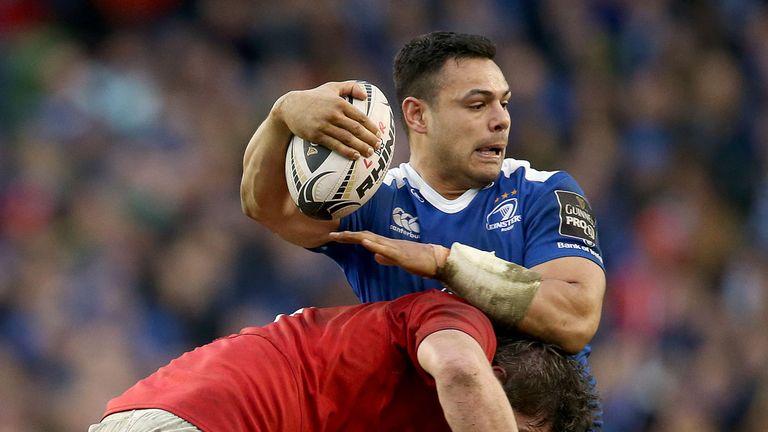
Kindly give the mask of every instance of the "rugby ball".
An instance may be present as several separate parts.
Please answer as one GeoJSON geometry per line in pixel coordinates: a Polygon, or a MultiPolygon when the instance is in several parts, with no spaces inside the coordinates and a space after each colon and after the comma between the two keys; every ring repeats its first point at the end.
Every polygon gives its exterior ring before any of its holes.
{"type": "Polygon", "coordinates": [[[394,118],[389,104],[383,93],[374,85],[364,81],[358,81],[368,94],[365,102],[348,96],[346,100],[369,117],[382,133],[382,145],[369,157],[361,157],[356,160],[350,160],[338,153],[294,135],[289,142],[286,156],[285,175],[290,194],[295,204],[304,214],[317,219],[338,219],[355,211],[371,198],[379,187],[388,169],[393,156],[395,139],[394,118]]]}

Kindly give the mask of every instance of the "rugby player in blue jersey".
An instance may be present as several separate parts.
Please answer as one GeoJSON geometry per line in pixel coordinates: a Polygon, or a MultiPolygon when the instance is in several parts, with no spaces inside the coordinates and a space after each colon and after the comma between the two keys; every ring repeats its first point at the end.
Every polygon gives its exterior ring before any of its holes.
{"type": "Polygon", "coordinates": [[[590,350],[589,344],[599,324],[605,285],[605,277],[594,217],[582,190],[570,175],[561,171],[546,172],[533,169],[528,162],[505,157],[511,119],[507,109],[510,93],[508,82],[494,60],[495,46],[485,37],[437,31],[409,41],[395,57],[394,72],[395,87],[410,145],[410,161],[390,170],[373,198],[354,213],[339,220],[321,221],[303,216],[290,199],[284,176],[285,150],[292,133],[353,158],[370,154],[378,142],[376,126],[339,96],[365,97],[364,91],[353,82],[328,83],[311,90],[290,92],[280,98],[254,135],[245,152],[241,194],[244,212],[283,238],[295,244],[327,254],[341,265],[356,295],[364,302],[391,299],[408,293],[447,286],[500,321],[525,334],[558,345],[585,363],[590,350]]]}

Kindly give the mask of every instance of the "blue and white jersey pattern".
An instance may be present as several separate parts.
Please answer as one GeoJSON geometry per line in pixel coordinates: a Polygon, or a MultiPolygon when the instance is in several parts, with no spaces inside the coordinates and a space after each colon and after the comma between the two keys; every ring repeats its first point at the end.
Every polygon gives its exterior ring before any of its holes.
{"type": "MultiPolygon", "coordinates": [[[[483,189],[470,189],[454,200],[445,199],[430,187],[408,163],[389,170],[379,190],[363,207],[341,220],[339,230],[360,231],[367,230],[390,238],[437,244],[449,247],[454,241],[486,251],[493,251],[498,257],[530,268],[536,265],[559,257],[578,256],[591,260],[603,267],[596,231],[596,221],[580,187],[570,175],[562,171],[546,172],[532,169],[527,161],[505,159],[497,180],[483,189]]],[[[396,266],[383,266],[375,262],[372,254],[360,246],[330,243],[317,249],[334,259],[343,269],[355,293],[363,302],[389,300],[409,293],[442,287],[439,281],[414,276],[396,266]]]]}

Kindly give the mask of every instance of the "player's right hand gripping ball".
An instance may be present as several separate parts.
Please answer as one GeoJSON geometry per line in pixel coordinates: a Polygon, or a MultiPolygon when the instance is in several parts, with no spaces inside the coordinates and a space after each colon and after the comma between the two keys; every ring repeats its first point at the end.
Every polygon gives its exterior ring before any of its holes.
{"type": "Polygon", "coordinates": [[[365,114],[378,126],[382,134],[382,145],[370,156],[351,160],[318,144],[309,142],[297,136],[293,136],[289,144],[286,157],[285,174],[289,191],[294,202],[303,213],[317,219],[338,219],[355,211],[371,198],[380,186],[392,160],[395,140],[394,118],[389,104],[385,96],[376,86],[364,81],[358,81],[368,95],[366,100],[362,101],[349,97],[348,101],[365,114]]]}

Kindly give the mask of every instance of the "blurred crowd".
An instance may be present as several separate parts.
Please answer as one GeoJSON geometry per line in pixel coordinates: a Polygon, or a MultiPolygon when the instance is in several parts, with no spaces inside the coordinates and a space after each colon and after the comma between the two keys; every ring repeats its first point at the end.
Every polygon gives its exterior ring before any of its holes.
{"type": "MultiPolygon", "coordinates": [[[[498,43],[498,61],[510,84],[512,126],[508,156],[530,160],[538,169],[566,169],[578,179],[595,209],[609,277],[603,319],[593,345],[592,365],[604,403],[606,432],[665,431],[764,431],[768,419],[768,5],[759,0],[280,0],[0,0],[0,432],[83,431],[99,418],[107,400],[180,353],[245,326],[268,323],[277,314],[309,305],[323,306],[357,302],[338,268],[328,259],[281,241],[241,214],[239,199],[242,153],[250,137],[277,97],[290,90],[310,88],[327,81],[360,78],[374,82],[392,99],[391,59],[403,43],[416,35],[438,29],[482,33],[498,43]]],[[[407,160],[407,143],[400,127],[396,163],[407,160]]]]}

